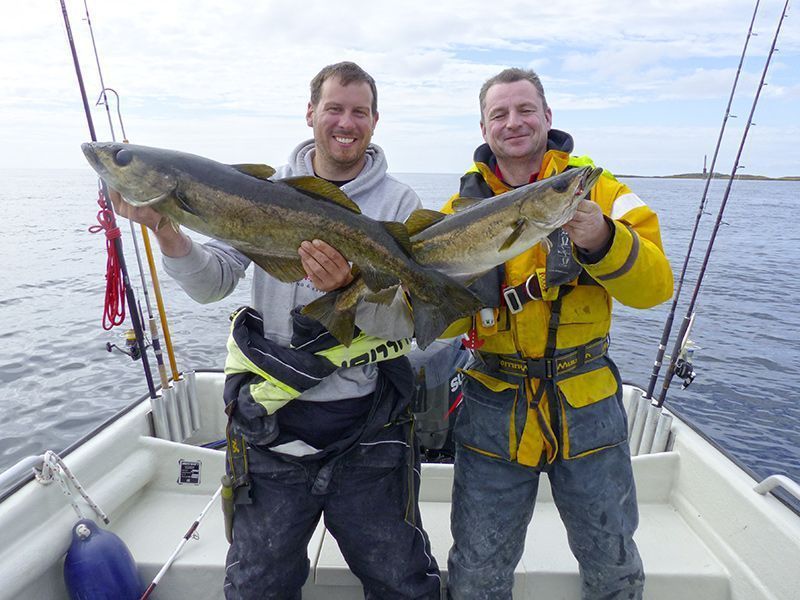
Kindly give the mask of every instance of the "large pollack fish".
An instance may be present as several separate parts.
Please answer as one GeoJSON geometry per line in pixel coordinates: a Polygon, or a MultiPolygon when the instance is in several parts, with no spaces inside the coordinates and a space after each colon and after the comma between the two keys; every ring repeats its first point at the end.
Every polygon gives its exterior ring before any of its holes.
{"type": "Polygon", "coordinates": [[[435,211],[421,210],[412,214],[406,222],[411,239],[412,254],[419,263],[436,269],[467,284],[489,270],[513,258],[539,243],[545,243],[549,234],[572,219],[580,203],[588,194],[602,173],[603,169],[587,166],[567,170],[558,175],[513,189],[497,196],[484,199],[458,198],[453,202],[454,214],[446,215],[435,211]]]}
{"type": "MultiPolygon", "coordinates": [[[[572,219],[580,203],[588,194],[602,173],[603,169],[588,166],[569,169],[558,175],[514,189],[499,195],[484,199],[458,198],[453,202],[454,213],[450,214],[424,209],[415,211],[405,223],[411,238],[411,252],[415,260],[426,267],[431,267],[466,285],[470,284],[483,274],[540,243],[549,247],[548,235],[572,219]]],[[[393,297],[392,289],[375,294],[370,290],[363,279],[357,278],[343,290],[329,293],[305,307],[303,312],[322,322],[331,332],[352,330],[357,304],[362,301],[386,303],[393,297]]]]}
{"type": "MultiPolygon", "coordinates": [[[[233,246],[272,276],[284,282],[293,282],[306,277],[297,249],[304,240],[320,239],[337,249],[359,272],[361,281],[371,293],[380,293],[402,284],[409,294],[418,345],[425,348],[453,321],[480,308],[480,300],[462,285],[437,270],[422,266],[411,258],[408,233],[404,224],[376,221],[362,214],[358,206],[336,186],[320,178],[305,176],[270,181],[275,170],[265,165],[228,165],[190,154],[152,147],[115,143],[85,143],[82,148],[89,162],[104,181],[122,194],[125,201],[134,206],[149,206],[173,222],[233,246]]],[[[352,330],[337,329],[330,332],[347,345],[352,338],[352,330]]]]}

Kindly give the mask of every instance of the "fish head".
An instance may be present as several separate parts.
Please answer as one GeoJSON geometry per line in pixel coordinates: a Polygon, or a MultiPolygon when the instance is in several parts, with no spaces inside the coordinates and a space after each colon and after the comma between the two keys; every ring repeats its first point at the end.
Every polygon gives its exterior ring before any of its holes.
{"type": "Polygon", "coordinates": [[[571,220],[580,202],[588,196],[592,188],[601,176],[603,169],[590,166],[569,169],[555,176],[513,190],[521,195],[519,204],[521,216],[542,229],[552,230],[557,228],[571,220]]]}
{"type": "Polygon", "coordinates": [[[155,148],[124,143],[94,142],[81,144],[82,150],[91,166],[107,184],[122,194],[126,202],[134,206],[149,206],[161,202],[175,191],[178,181],[178,176],[171,167],[171,163],[164,154],[168,151],[155,148]]]}

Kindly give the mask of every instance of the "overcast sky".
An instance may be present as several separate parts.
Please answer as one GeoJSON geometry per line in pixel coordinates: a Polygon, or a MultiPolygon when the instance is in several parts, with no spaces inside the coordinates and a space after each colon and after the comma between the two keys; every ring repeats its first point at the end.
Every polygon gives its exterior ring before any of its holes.
{"type": "MultiPolygon", "coordinates": [[[[477,97],[481,82],[508,66],[531,67],[541,75],[554,116],[554,126],[574,135],[577,154],[590,154],[599,165],[621,174],[657,175],[702,170],[704,154],[711,160],[755,3],[748,0],[641,0],[637,2],[595,1],[569,4],[526,0],[407,0],[403,2],[328,0],[238,2],[199,0],[87,0],[105,85],[119,92],[124,127],[130,142],[194,152],[225,162],[284,163],[295,144],[311,135],[304,118],[310,79],[323,65],[353,59],[373,75],[378,83],[380,121],[373,139],[387,151],[390,171],[460,173],[470,165],[473,149],[481,142],[477,97]]],[[[59,1],[53,0],[0,0],[0,167],[86,167],[79,145],[89,137],[59,1]]],[[[790,12],[784,24],[742,157],[743,172],[775,176],[800,174],[800,14],[790,12]]],[[[740,81],[717,170],[730,173],[784,1],[761,1],[740,81]]],[[[102,91],[82,0],[66,0],[90,105],[102,91]]],[[[99,106],[92,111],[99,139],[112,139],[105,110],[99,106]]],[[[117,140],[122,137],[114,114],[117,140]]]]}

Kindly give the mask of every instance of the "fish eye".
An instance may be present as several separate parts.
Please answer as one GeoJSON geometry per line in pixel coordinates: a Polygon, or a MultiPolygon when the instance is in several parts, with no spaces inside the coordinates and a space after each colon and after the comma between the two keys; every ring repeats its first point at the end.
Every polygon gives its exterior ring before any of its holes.
{"type": "Polygon", "coordinates": [[[561,193],[565,192],[568,188],[568,181],[562,178],[557,181],[553,182],[552,189],[556,192],[561,193]]]}
{"type": "Polygon", "coordinates": [[[114,156],[114,161],[117,165],[122,166],[126,166],[131,163],[133,158],[133,154],[129,149],[122,149],[118,150],[114,156]]]}

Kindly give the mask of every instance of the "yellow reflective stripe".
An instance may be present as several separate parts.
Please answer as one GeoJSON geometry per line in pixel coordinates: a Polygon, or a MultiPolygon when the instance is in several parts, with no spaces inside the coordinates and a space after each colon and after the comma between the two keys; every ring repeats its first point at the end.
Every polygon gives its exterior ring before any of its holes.
{"type": "Polygon", "coordinates": [[[272,414],[279,409],[295,398],[300,395],[299,391],[277,385],[272,381],[263,381],[263,382],[251,385],[249,389],[251,395],[254,401],[261,405],[266,409],[268,414],[272,414]]]}
{"type": "Polygon", "coordinates": [[[250,372],[255,373],[265,378],[269,378],[269,375],[252,362],[241,350],[231,334],[227,341],[226,345],[228,352],[224,367],[224,373],[227,375],[239,373],[245,373],[250,372]]]}
{"type": "Polygon", "coordinates": [[[646,205],[639,196],[632,192],[623,194],[615,199],[612,205],[610,216],[611,219],[620,219],[626,215],[630,211],[640,207],[646,207],[646,205]]]}
{"type": "MultiPolygon", "coordinates": [[[[291,399],[299,396],[301,392],[286,384],[280,381],[259,367],[254,363],[242,352],[231,333],[227,340],[226,345],[228,352],[225,362],[224,369],[225,375],[244,373],[252,373],[258,375],[265,380],[264,384],[266,384],[281,391],[276,392],[279,400],[288,397],[291,399]]],[[[266,395],[267,386],[262,393],[262,400],[266,401],[270,398],[266,395]]],[[[236,317],[239,313],[235,313],[231,328],[231,332],[234,328],[236,317]]],[[[258,386],[251,386],[253,388],[257,390],[258,386]]],[[[254,393],[251,388],[251,395],[254,393]]]]}
{"type": "Polygon", "coordinates": [[[568,165],[574,167],[595,166],[594,161],[587,155],[580,156],[570,156],[568,160],[568,165]]]}
{"type": "Polygon", "coordinates": [[[395,341],[390,341],[373,336],[369,336],[362,333],[347,348],[341,344],[314,354],[327,359],[334,365],[341,367],[350,367],[379,362],[403,356],[411,351],[411,340],[407,338],[395,341]]]}

